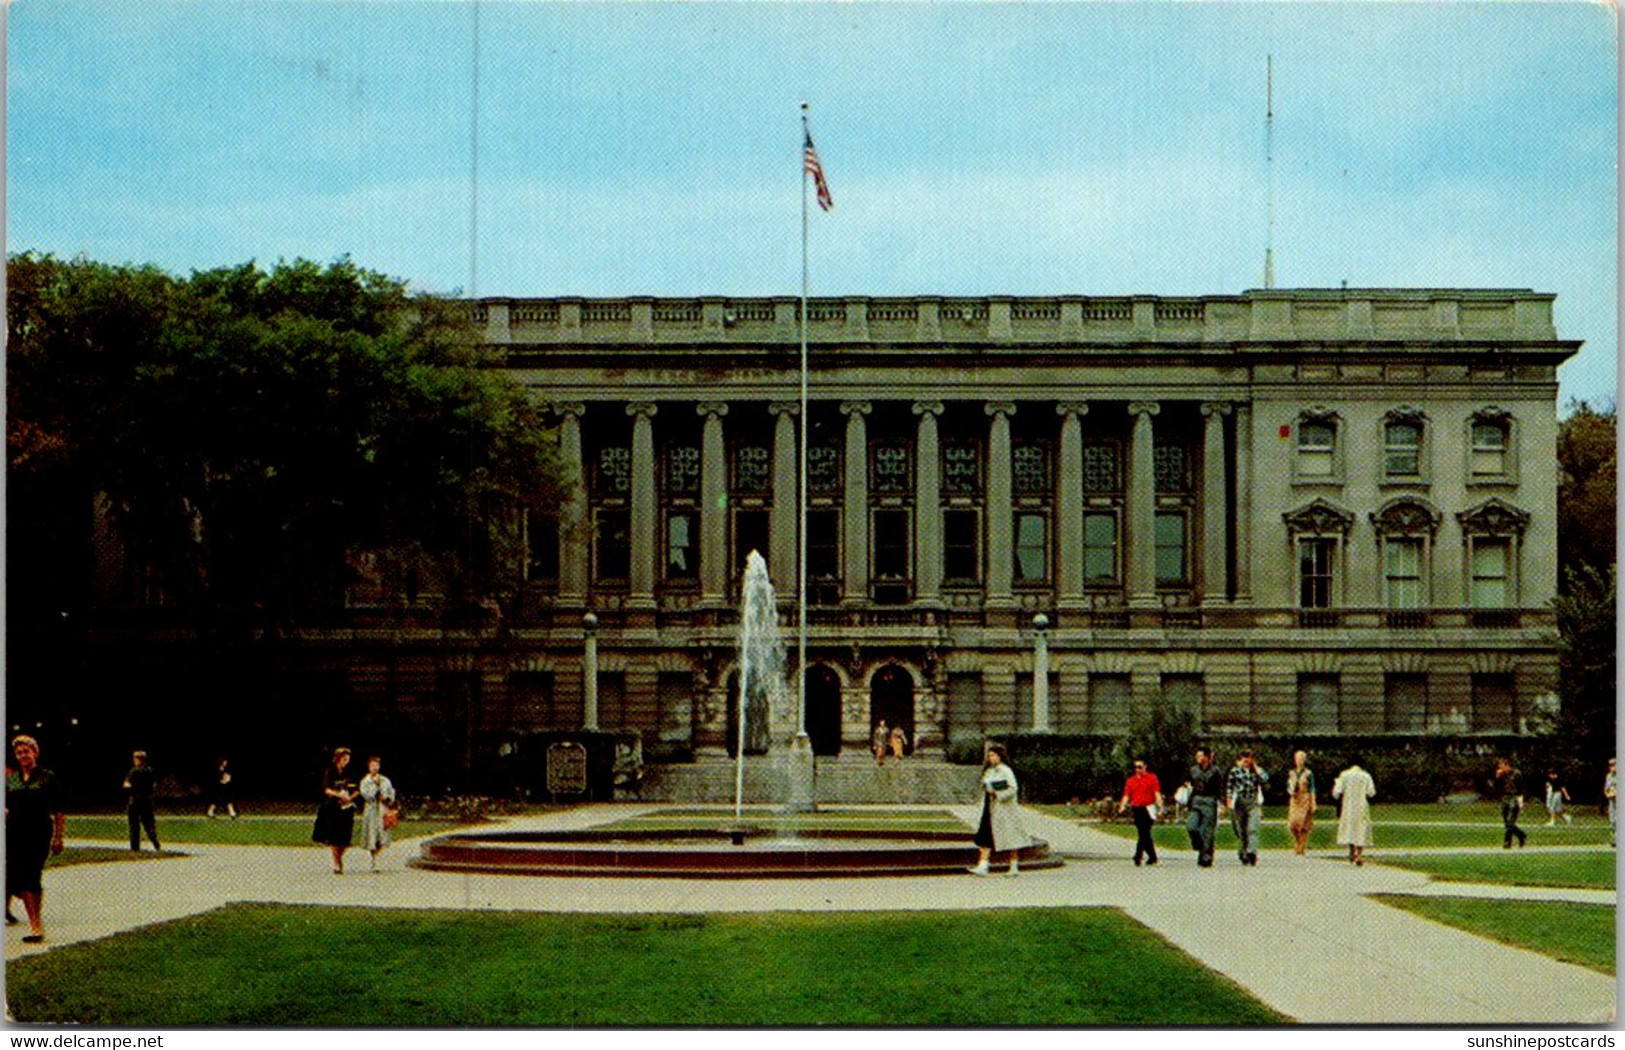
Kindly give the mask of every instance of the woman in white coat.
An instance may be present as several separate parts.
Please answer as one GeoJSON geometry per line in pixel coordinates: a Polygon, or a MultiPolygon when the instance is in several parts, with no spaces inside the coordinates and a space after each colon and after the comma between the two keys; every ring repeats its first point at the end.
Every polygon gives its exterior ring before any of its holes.
{"type": "Polygon", "coordinates": [[[391,833],[385,822],[385,814],[396,801],[396,792],[390,780],[380,773],[381,760],[377,755],[368,758],[368,773],[360,780],[359,793],[364,802],[362,814],[363,847],[370,852],[373,871],[378,871],[378,856],[392,841],[391,833]]]}
{"type": "Polygon", "coordinates": [[[1333,787],[1333,797],[1341,801],[1337,839],[1337,843],[1348,845],[1350,862],[1358,866],[1363,865],[1363,850],[1373,844],[1373,829],[1369,801],[1375,794],[1374,780],[1355,760],[1337,778],[1333,787]]]}
{"type": "Polygon", "coordinates": [[[991,856],[995,850],[1011,854],[1008,875],[1014,877],[1020,872],[1017,851],[1031,844],[1031,839],[1020,819],[1018,811],[1018,784],[1014,773],[1007,764],[1009,754],[1002,745],[990,745],[986,754],[981,782],[984,793],[984,804],[980,822],[973,841],[981,849],[977,865],[968,869],[972,874],[988,876],[991,856]]]}

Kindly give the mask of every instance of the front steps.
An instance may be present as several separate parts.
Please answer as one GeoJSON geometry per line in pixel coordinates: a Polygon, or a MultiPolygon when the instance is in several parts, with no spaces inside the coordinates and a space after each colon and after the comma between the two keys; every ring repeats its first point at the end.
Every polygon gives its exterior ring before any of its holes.
{"type": "MultiPolygon", "coordinates": [[[[818,804],[922,804],[955,805],[970,804],[978,801],[980,769],[921,758],[892,759],[880,767],[866,753],[816,759],[815,799],[818,804]]],[[[712,758],[689,764],[653,764],[644,767],[641,800],[698,804],[733,803],[735,795],[735,765],[733,760],[712,758]]],[[[746,756],[744,783],[744,802],[757,805],[782,805],[789,795],[782,755],[746,756]]]]}

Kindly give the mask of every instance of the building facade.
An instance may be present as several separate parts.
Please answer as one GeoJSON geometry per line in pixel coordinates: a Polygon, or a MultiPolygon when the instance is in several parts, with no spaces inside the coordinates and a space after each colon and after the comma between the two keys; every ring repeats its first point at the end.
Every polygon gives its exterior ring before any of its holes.
{"type": "MultiPolygon", "coordinates": [[[[344,670],[351,690],[454,715],[468,738],[588,724],[641,730],[648,756],[722,756],[733,746],[737,594],[747,552],[766,557],[795,655],[799,443],[807,430],[807,727],[817,754],[865,753],[875,723],[901,724],[923,754],[1010,731],[1122,734],[1137,707],[1169,699],[1195,710],[1208,733],[1507,735],[1522,732],[1556,692],[1556,368],[1579,344],[1556,337],[1550,295],[1521,290],[1266,290],[1210,298],[815,298],[808,307],[810,406],[800,417],[797,299],[483,300],[469,304],[474,339],[555,413],[567,491],[560,505],[526,512],[524,582],[499,623],[370,646],[364,631],[344,635],[344,670]]],[[[793,731],[796,712],[782,709],[754,722],[772,735],[793,731]]]]}

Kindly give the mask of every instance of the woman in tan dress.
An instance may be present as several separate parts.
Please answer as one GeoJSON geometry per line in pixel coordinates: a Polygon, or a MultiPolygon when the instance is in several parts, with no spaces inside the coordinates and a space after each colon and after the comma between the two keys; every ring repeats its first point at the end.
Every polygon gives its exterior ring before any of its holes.
{"type": "Polygon", "coordinates": [[[1316,803],[1314,774],[1306,765],[1307,753],[1300,750],[1295,753],[1293,767],[1288,774],[1287,789],[1289,802],[1288,825],[1294,841],[1294,852],[1299,855],[1305,855],[1308,839],[1312,829],[1316,803]]]}

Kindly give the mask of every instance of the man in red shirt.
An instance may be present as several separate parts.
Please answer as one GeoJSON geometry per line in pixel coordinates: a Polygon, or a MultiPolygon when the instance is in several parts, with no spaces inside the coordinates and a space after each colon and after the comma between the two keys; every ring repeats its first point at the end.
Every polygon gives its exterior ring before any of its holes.
{"type": "Polygon", "coordinates": [[[1134,773],[1126,779],[1124,792],[1118,808],[1119,814],[1131,808],[1138,835],[1134,856],[1134,866],[1140,866],[1144,855],[1148,866],[1159,863],[1151,831],[1155,818],[1153,806],[1160,810],[1163,800],[1157,775],[1148,771],[1144,760],[1136,760],[1133,765],[1134,773]]]}

